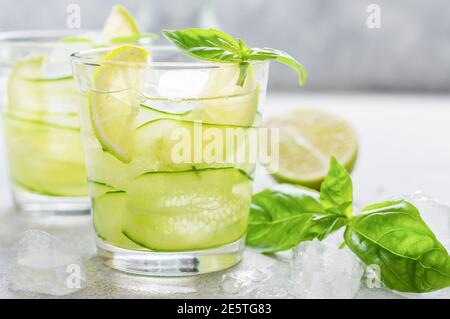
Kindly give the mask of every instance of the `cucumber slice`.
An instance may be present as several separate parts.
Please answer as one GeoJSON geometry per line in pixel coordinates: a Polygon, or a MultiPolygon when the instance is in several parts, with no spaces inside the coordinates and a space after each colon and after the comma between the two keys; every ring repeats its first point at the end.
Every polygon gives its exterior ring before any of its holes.
{"type": "Polygon", "coordinates": [[[18,119],[7,115],[5,122],[6,145],[8,150],[9,162],[11,176],[15,183],[33,192],[55,196],[87,196],[87,185],[81,138],[79,131],[75,129],[70,129],[47,125],[38,122],[18,119]]]}
{"type": "Polygon", "coordinates": [[[159,171],[180,171],[195,168],[200,169],[208,167],[212,168],[237,167],[249,173],[254,169],[254,163],[249,162],[249,128],[236,126],[203,124],[190,121],[170,119],[157,119],[140,126],[136,131],[136,142],[133,157],[133,164],[140,172],[159,171]],[[228,133],[240,133],[241,139],[234,138],[234,146],[227,145],[228,133]],[[241,161],[237,154],[247,154],[241,161]],[[213,140],[219,141],[216,145],[213,140]],[[213,147],[214,143],[217,147],[213,147]]]}
{"type": "Polygon", "coordinates": [[[93,218],[95,230],[100,238],[109,243],[122,248],[137,250],[144,250],[145,248],[134,243],[122,234],[122,227],[123,219],[127,211],[126,204],[127,194],[122,191],[109,191],[95,199],[93,203],[93,218]]]}
{"type": "Polygon", "coordinates": [[[75,85],[71,76],[52,78],[48,78],[44,77],[44,71],[45,55],[39,54],[32,54],[27,58],[17,62],[10,74],[8,84],[8,104],[7,111],[12,113],[21,112],[26,112],[37,117],[42,117],[47,113],[69,108],[73,111],[76,111],[76,96],[75,85]]]}
{"type": "Polygon", "coordinates": [[[137,118],[137,126],[139,127],[151,121],[164,118],[180,120],[186,120],[191,110],[175,110],[168,108],[161,107],[153,103],[150,104],[148,101],[140,104],[139,112],[137,118]]]}
{"type": "Polygon", "coordinates": [[[90,180],[89,183],[89,190],[90,196],[94,202],[98,197],[99,197],[103,195],[108,192],[114,192],[118,191],[118,190],[104,183],[99,182],[90,180]]]}
{"type": "Polygon", "coordinates": [[[89,179],[94,180],[99,183],[102,183],[110,186],[117,190],[126,190],[129,180],[141,174],[134,174],[134,167],[130,164],[126,164],[120,161],[109,153],[99,148],[85,148],[86,160],[86,166],[89,178],[89,179]]]}
{"type": "Polygon", "coordinates": [[[4,117],[9,118],[13,120],[20,121],[36,125],[40,125],[63,129],[76,131],[80,131],[78,114],[69,114],[47,113],[43,113],[37,114],[26,112],[18,111],[13,112],[15,113],[5,112],[4,117]]]}
{"type": "Polygon", "coordinates": [[[237,240],[245,234],[248,214],[251,200],[252,183],[248,176],[238,169],[232,168],[214,169],[195,170],[173,173],[158,172],[145,174],[132,181],[127,192],[127,214],[124,222],[123,233],[135,242],[152,250],[171,251],[184,251],[208,248],[223,245],[237,240]]]}
{"type": "Polygon", "coordinates": [[[190,113],[191,109],[183,110],[179,110],[173,109],[166,107],[160,107],[160,105],[155,105],[148,102],[144,103],[141,103],[141,108],[145,111],[155,116],[155,118],[165,118],[165,116],[169,116],[166,118],[172,118],[179,119],[183,118],[183,115],[186,115],[190,113]]]}
{"type": "MultiPolygon", "coordinates": [[[[245,158],[245,161],[237,161],[237,153],[240,148],[244,154],[249,152],[249,142],[247,132],[249,128],[206,124],[200,125],[204,133],[208,129],[212,128],[224,136],[228,128],[235,128],[242,129],[243,140],[239,142],[235,141],[234,148],[228,147],[224,144],[222,149],[224,162],[205,162],[206,156],[213,153],[202,149],[209,147],[211,141],[203,143],[203,146],[197,150],[205,155],[196,160],[193,149],[190,157],[183,158],[180,151],[175,157],[172,152],[179,150],[180,140],[172,138],[174,132],[178,131],[190,134],[192,146],[194,142],[194,130],[199,129],[194,127],[195,122],[170,119],[158,119],[146,123],[137,129],[135,133],[135,143],[132,155],[133,160],[127,164],[120,161],[108,152],[102,150],[98,143],[86,143],[86,154],[88,175],[90,179],[110,185],[115,188],[126,191],[131,180],[147,172],[163,171],[167,172],[184,171],[194,169],[235,167],[245,171],[249,176],[253,173],[255,164],[245,158]]],[[[197,134],[196,142],[199,139],[197,134]]]]}
{"type": "Polygon", "coordinates": [[[32,54],[25,59],[18,61],[13,68],[10,74],[8,82],[8,103],[7,110],[12,111],[20,109],[32,112],[42,112],[46,110],[45,95],[41,85],[34,83],[36,82],[26,81],[30,78],[43,78],[43,67],[45,59],[45,55],[41,54],[32,54]]]}

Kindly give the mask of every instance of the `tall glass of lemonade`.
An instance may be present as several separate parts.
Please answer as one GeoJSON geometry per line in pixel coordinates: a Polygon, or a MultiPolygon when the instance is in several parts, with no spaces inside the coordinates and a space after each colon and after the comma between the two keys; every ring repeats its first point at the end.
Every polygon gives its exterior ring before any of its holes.
{"type": "Polygon", "coordinates": [[[93,218],[99,253],[111,267],[132,273],[167,276],[197,274],[225,269],[240,261],[245,241],[248,214],[251,201],[254,166],[251,154],[253,131],[258,127],[266,90],[269,63],[263,61],[253,62],[244,86],[236,86],[240,68],[235,64],[219,64],[195,61],[172,48],[156,47],[147,50],[133,46],[123,46],[115,49],[96,49],[77,53],[72,56],[74,74],[78,83],[81,102],[80,114],[90,193],[93,205],[93,218]]]}

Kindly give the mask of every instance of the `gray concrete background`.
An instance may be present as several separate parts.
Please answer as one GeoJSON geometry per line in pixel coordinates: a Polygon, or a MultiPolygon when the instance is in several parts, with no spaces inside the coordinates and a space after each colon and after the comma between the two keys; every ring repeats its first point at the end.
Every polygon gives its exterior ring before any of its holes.
{"type": "MultiPolygon", "coordinates": [[[[121,3],[127,6],[145,30],[157,32],[162,28],[180,28],[196,26],[218,26],[235,36],[240,36],[253,46],[265,46],[283,49],[295,56],[308,68],[309,79],[305,90],[333,91],[337,90],[364,91],[404,91],[420,93],[450,93],[450,20],[448,16],[450,5],[448,0],[257,0],[103,0],[99,1],[85,0],[0,0],[0,30],[25,29],[66,28],[67,4],[78,3],[81,9],[81,29],[101,28],[112,4],[121,3]],[[370,29],[366,27],[367,6],[373,3],[381,6],[381,29],[370,29]]],[[[295,75],[285,67],[273,64],[271,73],[270,88],[282,90],[297,90],[295,75]]]]}

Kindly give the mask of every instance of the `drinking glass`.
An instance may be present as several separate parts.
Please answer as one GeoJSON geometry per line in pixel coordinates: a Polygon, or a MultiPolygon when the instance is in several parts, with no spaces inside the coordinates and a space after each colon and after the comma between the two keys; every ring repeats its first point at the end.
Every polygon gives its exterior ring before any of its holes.
{"type": "Polygon", "coordinates": [[[27,212],[61,214],[84,214],[90,212],[90,208],[78,113],[77,98],[70,65],[70,53],[85,48],[86,43],[66,42],[60,39],[76,36],[72,31],[15,31],[0,33],[0,86],[3,122],[7,157],[14,201],[20,210],[27,212]]]}
{"type": "Polygon", "coordinates": [[[81,125],[91,200],[93,204],[93,222],[97,237],[97,246],[99,254],[109,266],[129,273],[163,276],[190,275],[222,270],[238,263],[242,257],[250,205],[255,164],[250,151],[255,144],[254,131],[259,125],[266,90],[269,62],[252,63],[243,87],[236,85],[240,68],[235,64],[218,64],[195,61],[170,47],[150,47],[151,60],[145,63],[118,61],[111,58],[111,49],[86,50],[72,55],[72,67],[79,88],[81,125]]]}

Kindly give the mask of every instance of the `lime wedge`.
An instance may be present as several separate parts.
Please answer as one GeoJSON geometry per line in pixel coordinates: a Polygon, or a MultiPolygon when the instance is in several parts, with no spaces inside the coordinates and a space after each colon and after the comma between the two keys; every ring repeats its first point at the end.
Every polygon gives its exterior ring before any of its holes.
{"type": "MultiPolygon", "coordinates": [[[[93,81],[93,90],[90,90],[88,95],[91,119],[94,132],[103,149],[111,154],[121,161],[126,163],[131,161],[130,153],[133,146],[132,146],[135,119],[138,113],[139,103],[137,96],[142,80],[142,69],[135,64],[134,65],[110,63],[105,63],[94,70],[93,81]]],[[[146,63],[149,52],[141,48],[133,46],[127,45],[112,50],[102,59],[105,61],[111,61],[141,63],[146,63]]]]}
{"type": "MultiPolygon", "coordinates": [[[[348,122],[327,112],[313,109],[298,109],[268,120],[264,127],[280,128],[279,159],[279,165],[271,161],[269,166],[274,170],[273,174],[275,178],[281,181],[294,183],[309,187],[318,189],[327,172],[330,157],[334,156],[351,172],[357,157],[358,146],[356,133],[348,122]]],[[[274,151],[269,148],[270,155],[274,151]]],[[[270,158],[277,159],[276,155],[270,158]]]]}
{"type": "Polygon", "coordinates": [[[230,64],[210,71],[208,80],[201,94],[203,99],[198,107],[192,110],[189,118],[193,120],[199,120],[206,123],[217,124],[251,126],[254,122],[258,107],[259,87],[250,68],[247,78],[243,87],[236,85],[239,74],[239,69],[238,65],[230,64]]]}
{"type": "Polygon", "coordinates": [[[127,10],[123,6],[119,5],[114,5],[109,16],[106,21],[101,36],[101,40],[105,42],[111,42],[113,38],[123,37],[127,37],[137,35],[139,35],[139,29],[135,20],[127,10]]]}

